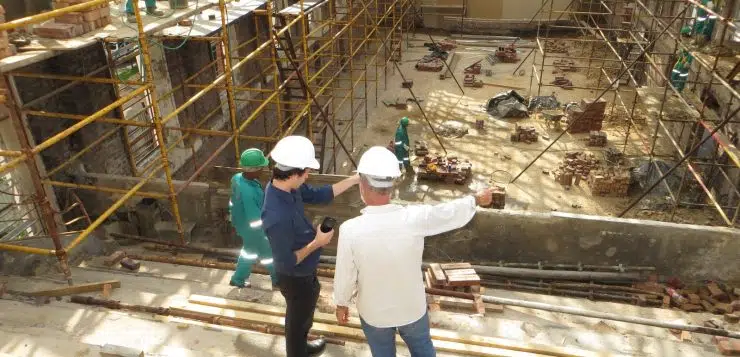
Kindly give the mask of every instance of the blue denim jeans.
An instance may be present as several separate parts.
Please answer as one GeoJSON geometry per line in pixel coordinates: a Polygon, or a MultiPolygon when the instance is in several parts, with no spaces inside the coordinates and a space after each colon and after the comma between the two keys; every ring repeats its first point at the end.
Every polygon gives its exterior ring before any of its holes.
{"type": "Polygon", "coordinates": [[[362,328],[371,350],[373,357],[396,357],[396,348],[395,335],[397,330],[410,351],[412,357],[435,357],[436,353],[430,335],[429,314],[425,314],[423,317],[416,321],[403,326],[386,328],[378,328],[370,325],[361,318],[362,328]]]}

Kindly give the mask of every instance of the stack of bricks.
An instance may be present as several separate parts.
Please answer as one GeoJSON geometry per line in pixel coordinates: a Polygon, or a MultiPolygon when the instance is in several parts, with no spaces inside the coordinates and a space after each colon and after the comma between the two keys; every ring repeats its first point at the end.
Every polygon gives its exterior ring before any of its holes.
{"type": "Polygon", "coordinates": [[[588,182],[592,195],[597,196],[610,196],[623,197],[627,196],[630,183],[630,174],[628,170],[608,170],[604,171],[595,171],[589,178],[588,182]]]}
{"type": "MultiPolygon", "coordinates": [[[[110,12],[110,8],[108,4],[101,4],[81,12],[72,12],[64,14],[55,18],[53,22],[48,22],[34,28],[34,33],[41,37],[59,39],[67,39],[79,36],[97,29],[105,27],[111,23],[110,12]]],[[[66,7],[83,3],[90,0],[53,0],[54,9],[60,9],[66,7]]]]}
{"type": "MultiPolygon", "coordinates": [[[[9,41],[9,37],[7,31],[0,31],[0,59],[11,56],[14,54],[9,41]]],[[[4,7],[0,4],[0,23],[5,23],[5,12],[4,7]]]]}
{"type": "Polygon", "coordinates": [[[539,136],[534,126],[522,126],[516,125],[515,130],[511,135],[510,138],[512,142],[518,142],[533,143],[537,141],[539,136]]]}
{"type": "Polygon", "coordinates": [[[568,152],[565,159],[554,172],[555,179],[562,185],[565,186],[578,185],[581,180],[586,180],[591,172],[591,171],[600,167],[600,162],[593,153],[573,152],[568,152]]]}
{"type": "Polygon", "coordinates": [[[504,187],[497,185],[493,185],[491,189],[492,191],[492,201],[491,208],[496,209],[505,209],[506,192],[504,187]]]}
{"type": "Polygon", "coordinates": [[[587,133],[591,131],[601,131],[606,109],[606,101],[602,99],[596,102],[590,99],[583,99],[579,105],[579,108],[575,108],[570,110],[566,121],[570,126],[568,130],[569,133],[587,133]]]}
{"type": "Polygon", "coordinates": [[[603,147],[606,146],[607,142],[607,135],[605,132],[601,131],[591,131],[589,134],[588,145],[591,146],[603,147]]]}
{"type": "MultiPolygon", "coordinates": [[[[430,288],[472,293],[474,298],[473,308],[480,314],[484,314],[486,310],[485,306],[482,300],[483,289],[480,284],[480,277],[473,268],[470,263],[449,263],[445,264],[431,263],[424,273],[425,287],[430,288]]],[[[429,311],[438,311],[440,303],[439,298],[435,296],[428,296],[429,311]]]]}

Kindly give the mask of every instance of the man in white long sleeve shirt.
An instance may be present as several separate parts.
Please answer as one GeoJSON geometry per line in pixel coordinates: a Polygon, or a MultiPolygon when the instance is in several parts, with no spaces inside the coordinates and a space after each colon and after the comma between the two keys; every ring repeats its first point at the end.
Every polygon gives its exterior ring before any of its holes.
{"type": "Polygon", "coordinates": [[[411,352],[412,357],[436,356],[429,332],[429,320],[426,311],[426,300],[421,269],[424,238],[462,227],[472,219],[476,211],[476,205],[485,206],[491,204],[491,190],[485,190],[475,196],[470,196],[437,205],[425,205],[403,206],[390,203],[394,180],[401,175],[394,154],[382,147],[373,147],[363,155],[358,166],[361,196],[367,206],[361,216],[345,221],[339,230],[338,249],[334,282],[334,301],[337,306],[336,315],[339,323],[347,323],[349,316],[349,303],[357,290],[357,308],[360,315],[362,327],[374,357],[395,357],[395,332],[399,332],[411,352]]]}

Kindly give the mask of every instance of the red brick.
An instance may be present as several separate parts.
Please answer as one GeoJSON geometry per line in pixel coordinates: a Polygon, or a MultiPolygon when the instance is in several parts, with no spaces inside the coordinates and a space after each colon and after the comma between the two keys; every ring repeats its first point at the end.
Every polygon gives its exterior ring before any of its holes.
{"type": "Polygon", "coordinates": [[[727,314],[732,312],[732,308],[730,304],[726,303],[718,303],[714,305],[716,313],[727,314]]]}
{"type": "Polygon", "coordinates": [[[706,287],[709,291],[710,294],[712,298],[719,300],[726,300],[728,297],[726,293],[714,282],[712,282],[708,284],[707,283],[706,287]]]}
{"type": "Polygon", "coordinates": [[[34,33],[39,36],[42,37],[60,39],[67,39],[75,37],[76,25],[70,24],[65,24],[49,22],[39,26],[34,27],[34,33]]]}
{"type": "Polygon", "coordinates": [[[108,6],[104,6],[99,9],[100,17],[106,17],[110,16],[110,7],[108,6]]]}
{"type": "Polygon", "coordinates": [[[718,339],[717,346],[719,350],[722,355],[731,356],[740,356],[740,340],[736,339],[718,339]]]}
{"type": "Polygon", "coordinates": [[[126,257],[126,253],[120,250],[113,253],[105,258],[103,263],[107,266],[112,266],[116,264],[126,257]]]}
{"type": "Polygon", "coordinates": [[[55,22],[59,23],[72,24],[80,24],[84,22],[83,18],[82,13],[76,12],[73,12],[65,14],[55,18],[55,22]]]}
{"type": "Polygon", "coordinates": [[[100,10],[92,10],[90,11],[83,12],[84,21],[91,22],[93,22],[101,18],[100,10]]]}

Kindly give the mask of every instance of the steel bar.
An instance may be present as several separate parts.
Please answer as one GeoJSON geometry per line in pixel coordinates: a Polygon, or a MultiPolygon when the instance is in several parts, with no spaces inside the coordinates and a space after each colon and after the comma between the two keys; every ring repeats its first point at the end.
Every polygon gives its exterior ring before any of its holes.
{"type": "MultiPolygon", "coordinates": [[[[594,100],[595,103],[608,92],[611,88],[613,86],[620,81],[622,76],[632,68],[646,52],[648,48],[652,47],[660,38],[662,34],[666,33],[675,20],[679,18],[686,10],[686,8],[674,16],[671,20],[663,29],[660,34],[655,37],[646,48],[642,50],[639,56],[627,66],[625,66],[610,84],[608,88],[602,91],[594,100]]],[[[569,123],[569,125],[555,138],[551,141],[549,145],[542,150],[533,160],[514,177],[510,183],[513,183],[544,154],[562,138],[575,123],[579,121],[585,116],[586,112],[584,111],[579,116],[569,123]]]]}
{"type": "MultiPolygon", "coordinates": [[[[442,61],[446,69],[450,74],[463,95],[465,94],[465,93],[462,87],[456,77],[453,71],[448,64],[447,61],[442,61]]],[[[437,43],[433,38],[431,34],[427,33],[428,36],[434,46],[437,46],[437,43]]],[[[455,59],[453,58],[452,57],[451,62],[455,59]]]]}
{"type": "MultiPolygon", "coordinates": [[[[107,187],[96,185],[90,185],[80,184],[65,182],[50,180],[46,179],[41,181],[43,184],[47,184],[53,186],[70,188],[75,189],[81,189],[102,192],[117,194],[125,194],[130,190],[124,189],[120,189],[107,187]]],[[[133,195],[137,196],[158,199],[167,199],[168,195],[159,193],[151,192],[137,192],[133,195]]]]}
{"type": "Polygon", "coordinates": [[[719,124],[707,135],[687,153],[682,156],[681,159],[668,170],[637,198],[633,201],[623,210],[616,217],[621,217],[625,214],[645,197],[674,171],[686,160],[699,150],[704,143],[714,136],[714,134],[724,127],[730,120],[735,115],[740,111],[740,107],[731,114],[728,114],[725,120],[719,124]]]}
{"type": "MultiPolygon", "coordinates": [[[[542,303],[521,300],[483,295],[482,300],[487,303],[526,308],[586,317],[650,326],[698,333],[716,336],[721,336],[733,338],[740,338],[740,332],[716,328],[685,324],[664,321],[634,316],[589,310],[565,306],[559,306],[542,303]]],[[[462,298],[473,296],[469,293],[457,293],[462,298]]],[[[436,291],[440,289],[426,289],[436,291]]]]}
{"type": "Polygon", "coordinates": [[[57,257],[60,269],[64,275],[69,285],[73,283],[67,255],[63,248],[59,232],[65,229],[60,229],[59,224],[54,215],[55,210],[48,196],[53,193],[48,193],[41,181],[41,171],[39,161],[42,159],[36,157],[33,151],[31,139],[23,121],[23,115],[20,110],[22,105],[22,100],[15,83],[13,76],[9,75],[2,79],[5,88],[10,89],[10,94],[7,99],[8,113],[11,119],[13,128],[24,152],[24,156],[17,158],[24,158],[34,189],[38,206],[40,210],[38,219],[42,222],[45,232],[51,237],[55,250],[48,253],[57,257]]]}
{"type": "MultiPolygon", "coordinates": [[[[237,126],[237,122],[236,105],[234,99],[233,78],[230,41],[229,39],[228,16],[224,0],[219,0],[219,5],[221,16],[221,39],[224,64],[224,74],[226,78],[226,90],[229,114],[229,118],[233,135],[231,139],[234,145],[235,153],[235,160],[238,161],[240,156],[239,144],[237,126]]],[[[201,166],[204,167],[213,159],[211,158],[201,166]]],[[[195,178],[200,173],[197,171],[191,178],[195,178]]],[[[188,181],[183,187],[187,187],[192,181],[188,181]]],[[[177,190],[178,195],[182,190],[177,190]]],[[[195,158],[195,154],[193,154],[192,158],[195,158]]]]}
{"type": "Polygon", "coordinates": [[[582,298],[606,300],[624,302],[637,305],[641,305],[662,306],[662,299],[641,299],[636,296],[628,296],[597,292],[572,290],[541,286],[535,286],[518,283],[503,283],[488,281],[482,281],[481,285],[488,287],[501,288],[513,290],[529,291],[534,292],[562,296],[569,296],[582,298]]]}
{"type": "MultiPolygon", "coordinates": [[[[263,333],[277,335],[284,335],[284,328],[258,323],[249,322],[241,319],[193,311],[181,308],[170,308],[151,306],[129,304],[114,300],[101,299],[90,296],[75,295],[71,297],[71,302],[77,304],[103,307],[115,310],[120,310],[151,314],[166,316],[170,316],[200,321],[211,324],[233,327],[241,329],[251,330],[263,333]]],[[[339,339],[324,337],[327,343],[343,346],[345,342],[339,339]]],[[[320,337],[313,334],[308,335],[309,341],[320,337]]]]}
{"type": "MultiPolygon", "coordinates": [[[[318,101],[314,92],[307,83],[303,73],[295,59],[289,51],[285,51],[286,56],[290,62],[296,74],[297,79],[299,80],[305,91],[307,91],[311,100],[318,109],[323,120],[332,132],[336,141],[338,142],[343,150],[347,155],[348,159],[352,164],[356,169],[357,164],[352,156],[351,151],[347,148],[333,124],[331,124],[331,120],[321,104],[318,101]]],[[[273,29],[272,34],[272,40],[275,46],[283,46],[279,38],[278,30],[273,29]]],[[[288,46],[293,46],[289,36],[289,32],[286,32],[286,41],[288,42],[288,46]]]]}
{"type": "MultiPolygon", "coordinates": [[[[179,212],[179,208],[177,195],[175,191],[172,179],[172,172],[168,158],[168,153],[163,130],[163,121],[160,113],[156,89],[153,84],[154,82],[153,66],[150,53],[150,44],[144,29],[144,24],[141,15],[141,11],[138,6],[134,6],[134,14],[137,20],[137,24],[140,48],[144,64],[145,77],[147,84],[149,97],[152,104],[152,120],[154,123],[155,134],[158,144],[161,162],[168,188],[169,198],[171,205],[180,240],[184,243],[184,238],[182,222],[179,212]]],[[[223,0],[221,0],[220,5],[224,5],[223,0]]],[[[227,29],[222,30],[227,32],[227,29]]]]}

